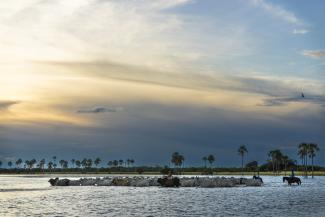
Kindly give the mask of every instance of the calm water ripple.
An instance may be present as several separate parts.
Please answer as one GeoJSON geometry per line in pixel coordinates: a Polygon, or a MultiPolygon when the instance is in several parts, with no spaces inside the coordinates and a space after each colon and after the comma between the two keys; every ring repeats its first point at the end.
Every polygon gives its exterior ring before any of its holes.
{"type": "Polygon", "coordinates": [[[321,217],[325,216],[325,177],[317,177],[313,179],[302,179],[302,186],[288,186],[282,182],[281,177],[263,177],[266,184],[262,187],[211,188],[177,188],[179,189],[152,187],[111,187],[103,186],[93,187],[89,186],[49,187],[48,177],[10,176],[0,176],[0,216],[119,216],[233,216],[274,216],[278,217],[285,216],[308,216],[321,217]]]}

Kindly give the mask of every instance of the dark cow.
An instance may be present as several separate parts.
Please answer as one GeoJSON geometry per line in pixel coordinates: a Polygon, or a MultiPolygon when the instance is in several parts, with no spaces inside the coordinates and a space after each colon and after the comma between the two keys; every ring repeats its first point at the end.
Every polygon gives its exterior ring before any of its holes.
{"type": "Polygon", "coordinates": [[[56,179],[51,178],[48,182],[52,185],[50,186],[69,186],[70,180],[68,179],[61,179],[61,180],[58,178],[54,178],[56,179]]]}
{"type": "Polygon", "coordinates": [[[182,184],[180,184],[180,179],[176,177],[164,177],[162,178],[158,178],[157,182],[163,187],[178,187],[182,184]]]}

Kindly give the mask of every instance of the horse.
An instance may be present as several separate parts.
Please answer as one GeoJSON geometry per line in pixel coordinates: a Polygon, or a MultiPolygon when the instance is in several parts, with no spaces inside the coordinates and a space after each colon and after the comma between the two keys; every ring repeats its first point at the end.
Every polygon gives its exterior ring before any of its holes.
{"type": "Polygon", "coordinates": [[[180,184],[180,179],[177,177],[167,178],[169,177],[164,177],[162,178],[158,178],[157,182],[163,187],[178,187],[182,184],[180,184]]]}
{"type": "Polygon", "coordinates": [[[297,183],[297,185],[301,185],[301,181],[300,178],[296,177],[283,177],[283,182],[287,181],[289,185],[294,184],[292,183],[297,183]]]}
{"type": "Polygon", "coordinates": [[[253,178],[254,180],[258,180],[262,183],[263,183],[263,179],[261,177],[254,175],[253,178]]]}

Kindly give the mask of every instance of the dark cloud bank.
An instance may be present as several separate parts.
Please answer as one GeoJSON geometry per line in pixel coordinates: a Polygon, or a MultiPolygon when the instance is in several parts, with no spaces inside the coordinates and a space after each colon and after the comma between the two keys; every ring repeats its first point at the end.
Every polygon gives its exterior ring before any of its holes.
{"type": "Polygon", "coordinates": [[[267,153],[270,149],[279,148],[293,158],[297,158],[297,145],[301,142],[315,142],[320,145],[321,151],[316,158],[316,163],[325,165],[324,150],[325,133],[324,135],[325,117],[320,113],[316,113],[310,110],[301,111],[275,119],[269,119],[256,115],[211,108],[176,106],[165,106],[157,104],[132,104],[127,111],[119,112],[112,115],[99,115],[93,116],[99,122],[107,124],[102,127],[77,127],[57,125],[37,126],[33,128],[19,127],[2,129],[2,136],[6,136],[6,141],[0,145],[2,156],[33,157],[50,157],[54,155],[62,158],[100,157],[104,160],[134,157],[139,164],[169,164],[170,154],[174,151],[178,151],[184,154],[186,159],[186,165],[200,165],[202,157],[207,154],[215,154],[217,158],[216,164],[223,166],[240,165],[240,159],[237,153],[238,146],[242,144],[248,145],[249,153],[246,160],[257,160],[263,163],[267,158],[267,153]],[[155,112],[159,111],[159,115],[155,112]]]}

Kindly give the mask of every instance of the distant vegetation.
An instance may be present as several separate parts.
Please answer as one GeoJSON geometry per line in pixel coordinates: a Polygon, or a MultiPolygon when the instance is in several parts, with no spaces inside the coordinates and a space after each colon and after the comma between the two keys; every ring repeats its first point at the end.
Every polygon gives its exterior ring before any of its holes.
{"type": "Polygon", "coordinates": [[[67,160],[63,159],[58,160],[57,156],[53,156],[49,161],[44,158],[39,160],[33,159],[28,160],[18,159],[14,161],[8,161],[6,167],[2,161],[0,161],[0,173],[136,173],[140,174],[145,173],[156,173],[167,174],[171,172],[175,174],[188,173],[196,173],[210,175],[220,173],[235,172],[243,174],[249,172],[257,173],[260,172],[268,172],[274,175],[278,175],[281,173],[285,175],[292,170],[298,171],[306,177],[309,173],[313,178],[314,174],[314,171],[325,171],[325,169],[314,165],[314,160],[318,151],[320,150],[317,144],[313,143],[302,143],[298,145],[298,151],[297,153],[301,161],[300,164],[283,153],[278,149],[270,150],[268,153],[268,158],[265,164],[259,165],[257,161],[253,161],[245,163],[245,157],[248,153],[248,150],[245,145],[241,145],[237,151],[241,160],[241,167],[235,168],[223,168],[213,167],[216,158],[212,153],[202,157],[203,164],[202,167],[183,167],[185,159],[183,155],[178,152],[171,153],[171,162],[174,167],[162,166],[149,167],[145,166],[135,166],[135,159],[123,159],[103,161],[98,157],[94,159],[90,158],[76,159],[67,160]],[[206,167],[208,163],[210,167],[206,167]]]}
{"type": "Polygon", "coordinates": [[[244,156],[247,152],[248,154],[248,151],[245,145],[241,145],[238,150],[239,155],[241,156],[241,160],[242,164],[241,165],[241,170],[243,176],[244,162],[244,156]]]}

